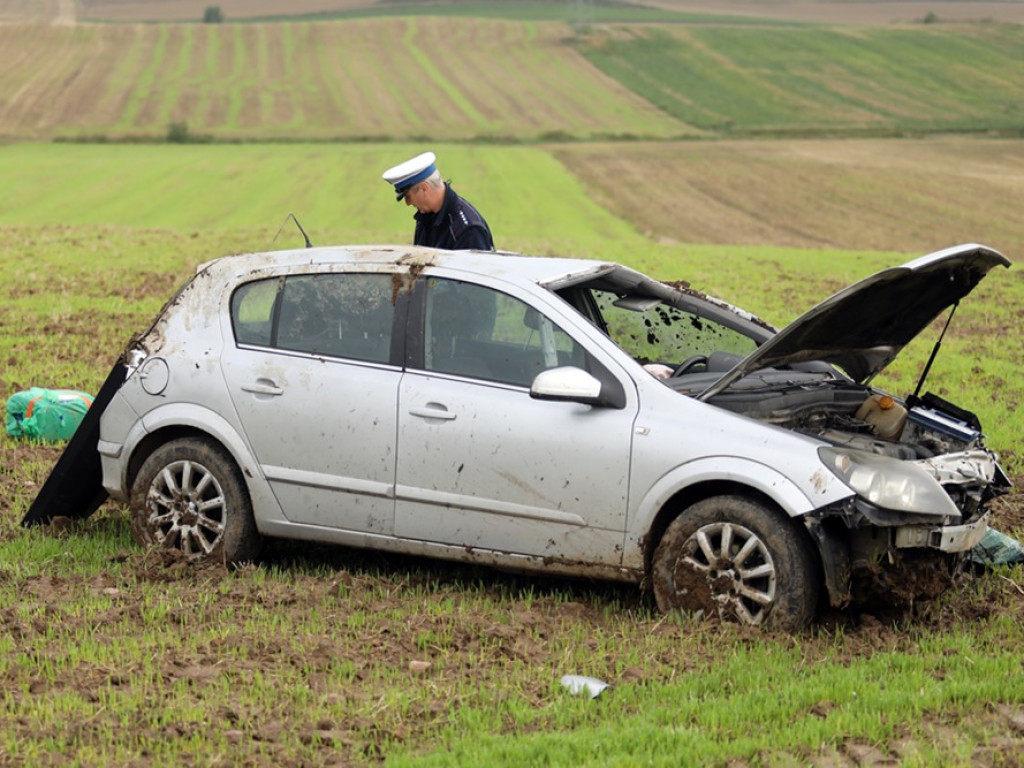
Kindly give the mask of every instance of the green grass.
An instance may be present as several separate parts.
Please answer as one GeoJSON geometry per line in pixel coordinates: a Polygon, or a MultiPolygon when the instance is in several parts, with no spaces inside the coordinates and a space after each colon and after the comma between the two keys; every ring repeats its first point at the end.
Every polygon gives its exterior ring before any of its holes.
{"type": "MultiPolygon", "coordinates": [[[[266,145],[149,147],[144,145],[88,146],[59,144],[0,147],[0,169],[7,183],[0,193],[0,225],[106,225],[145,228],[168,228],[184,233],[201,233],[209,229],[243,231],[232,250],[271,249],[275,233],[292,211],[317,245],[339,242],[410,242],[413,209],[395,202],[380,174],[397,160],[422,151],[422,145],[350,145],[340,146],[266,145]],[[52,177],[59,174],[63,183],[54,188],[52,177]]],[[[489,147],[446,148],[434,145],[445,176],[470,200],[487,199],[487,216],[502,248],[579,255],[598,247],[602,253],[646,243],[631,227],[586,199],[583,187],[543,150],[521,147],[501,150],[489,147]],[[529,197],[519,193],[535,179],[543,179],[529,197]]],[[[290,223],[276,242],[280,246],[300,244],[298,231],[290,223]]],[[[200,261],[212,255],[195,253],[200,261]]]]}
{"type": "MultiPolygon", "coordinates": [[[[810,666],[802,651],[773,644],[734,645],[726,639],[725,646],[716,650],[729,661],[682,672],[675,680],[643,687],[621,686],[598,701],[567,701],[554,706],[566,725],[547,733],[535,733],[517,740],[491,736],[482,728],[448,746],[448,752],[419,759],[396,758],[388,763],[395,766],[468,765],[629,765],[676,766],[682,764],[722,765],[736,760],[757,764],[771,754],[769,761],[802,762],[841,743],[886,744],[894,740],[903,723],[948,718],[986,702],[1024,699],[1024,686],[1013,682],[1019,670],[1009,655],[982,658],[969,635],[952,635],[939,640],[932,651],[921,653],[896,652],[839,665],[827,657],[810,666]],[[950,660],[945,655],[962,648],[966,653],[950,660]]],[[[917,735],[921,765],[949,752],[927,742],[925,726],[917,735]]],[[[969,747],[984,736],[966,728],[960,739],[969,747]]]]}
{"type": "Polygon", "coordinates": [[[1024,43],[1024,27],[1017,25],[975,25],[947,29],[829,28],[749,29],[721,26],[688,28],[638,27],[621,34],[584,38],[576,45],[594,64],[671,115],[705,130],[733,134],[784,132],[930,131],[1020,130],[1024,125],[1024,62],[1018,54],[1024,43]]]}
{"type": "MultiPolygon", "coordinates": [[[[79,764],[234,764],[549,765],[801,764],[867,753],[913,765],[999,762],[992,745],[1015,736],[1008,717],[1024,705],[1019,569],[979,579],[909,617],[855,628],[826,623],[801,637],[768,637],[741,628],[662,619],[634,589],[516,577],[488,571],[331,549],[278,545],[263,564],[235,571],[182,569],[134,546],[126,516],[112,506],[63,533],[17,526],[61,449],[18,444],[0,434],[0,681],[0,754],[15,763],[44,764],[72,754],[79,764]],[[596,701],[570,696],[557,682],[566,673],[590,674],[615,684],[596,701]],[[414,675],[408,662],[422,660],[432,667],[414,675]]],[[[0,270],[10,278],[0,285],[0,396],[34,384],[96,390],[117,353],[200,261],[233,251],[270,248],[287,211],[294,211],[317,243],[411,240],[410,208],[395,203],[379,172],[419,146],[366,144],[345,146],[103,146],[25,145],[0,148],[0,270]]],[[[669,280],[682,277],[779,322],[847,283],[907,258],[897,253],[654,243],[590,199],[586,188],[541,148],[438,147],[444,173],[487,213],[502,247],[542,253],[615,258],[669,280]]],[[[1022,452],[1010,396],[1020,397],[1021,342],[1015,330],[1024,293],[1016,269],[996,272],[964,307],[933,376],[951,401],[978,405],[994,448],[1008,453],[1018,474],[1022,452]]],[[[927,355],[927,344],[900,371],[906,384],[927,355]]],[[[299,246],[299,234],[288,224],[276,245],[299,246]]]]}
{"type": "MultiPolygon", "coordinates": [[[[421,147],[370,144],[328,147],[257,145],[229,146],[114,146],[28,145],[0,148],[0,174],[9,182],[0,196],[0,226],[20,228],[0,249],[7,264],[16,264],[23,285],[36,285],[39,293],[17,298],[0,312],[33,312],[39,323],[53,323],[81,312],[117,312],[116,275],[66,262],[69,252],[152,273],[167,268],[178,283],[199,263],[224,253],[301,246],[301,235],[286,216],[292,211],[315,244],[411,242],[412,208],[396,204],[379,174],[397,158],[414,155],[421,147]],[[94,292],[84,307],[75,303],[94,292]]],[[[696,287],[729,300],[781,327],[817,302],[846,285],[917,254],[654,243],[587,197],[587,190],[544,150],[521,147],[503,149],[475,146],[452,150],[436,146],[443,171],[461,193],[485,210],[499,248],[537,254],[601,258],[625,262],[664,280],[687,279],[696,287]]],[[[976,409],[992,444],[1015,470],[1024,458],[1013,416],[1022,391],[1018,362],[1024,355],[1024,340],[1014,331],[1024,299],[1024,273],[998,268],[964,304],[929,378],[929,387],[953,402],[976,409]]],[[[935,330],[916,340],[878,382],[901,395],[912,392],[938,334],[935,330]]],[[[173,284],[161,279],[162,291],[132,308],[136,326],[170,294],[173,284]]],[[[75,356],[64,353],[64,372],[78,381],[75,356]]],[[[74,335],[45,341],[47,345],[77,343],[74,335]]],[[[108,368],[96,366],[97,386],[108,368]]],[[[113,348],[127,341],[123,329],[113,348]]]]}
{"type": "MultiPolygon", "coordinates": [[[[135,547],[126,516],[114,504],[68,530],[23,530],[18,525],[61,450],[0,439],[0,763],[31,765],[366,765],[620,766],[840,764],[892,760],[908,765],[1010,764],[1020,747],[1022,610],[1020,568],[981,577],[901,619],[866,619],[860,628],[834,619],[796,638],[663,618],[633,589],[541,579],[336,549],[275,545],[261,565],[234,570],[181,568],[135,547]],[[557,682],[566,673],[594,674],[615,686],[595,701],[570,696],[557,682]],[[408,662],[426,660],[431,669],[415,675],[408,662]]],[[[444,175],[488,216],[499,247],[526,252],[615,259],[667,280],[683,278],[782,325],[833,290],[918,253],[657,242],[607,207],[542,146],[447,145],[436,136],[475,137],[489,125],[483,101],[460,88],[450,66],[423,80],[430,99],[458,105],[462,124],[438,126],[389,78],[381,91],[401,107],[384,143],[196,146],[1,145],[0,153],[0,398],[33,385],[96,391],[120,350],[200,262],[230,252],[299,246],[300,233],[285,217],[293,212],[317,244],[411,241],[411,208],[395,204],[380,170],[427,148],[437,150],[444,175]],[[428,134],[431,142],[394,141],[407,126],[428,134]]],[[[741,28],[737,25],[594,30],[575,42],[600,68],[677,119],[720,133],[942,130],[1021,130],[1021,28],[1009,25],[924,29],[741,28]]],[[[331,26],[296,23],[283,28],[280,75],[272,78],[274,29],[237,26],[145,29],[124,38],[101,103],[125,102],[115,123],[67,131],[165,132],[167,119],[187,119],[193,131],[324,138],[345,129],[324,103],[344,101],[343,83],[358,67],[321,38],[331,26]],[[255,98],[257,121],[243,119],[255,98]]],[[[1024,472],[1018,416],[1022,388],[1024,273],[996,270],[961,309],[930,377],[935,392],[977,411],[1012,474],[1024,472]]],[[[549,129],[510,123],[499,128],[511,142],[536,140],[540,131],[579,140],[596,125],[612,134],[642,134],[633,106],[573,65],[573,50],[544,43],[547,22],[681,21],[684,17],[621,4],[597,3],[592,20],[572,17],[570,3],[469,3],[393,5],[409,21],[408,61],[423,60],[416,35],[436,12],[509,19],[529,24],[516,56],[533,83],[561,77],[605,111],[561,115],[559,91],[537,88],[528,98],[558,117],[549,129]]],[[[938,333],[933,328],[879,382],[901,393],[910,392],[938,333]]],[[[459,50],[458,68],[494,54],[486,48],[459,50]]],[[[94,46],[100,32],[81,28],[63,42],[94,46]]],[[[32,73],[17,69],[1,82],[5,98],[32,73]]],[[[672,121],[661,116],[650,135],[673,136],[672,121]]],[[[985,200],[977,201],[978,230],[990,231],[985,200]]],[[[907,198],[908,219],[921,211],[907,198]]]]}
{"type": "MultiPolygon", "coordinates": [[[[151,567],[156,560],[133,549],[122,517],[99,515],[63,537],[32,531],[0,537],[0,604],[7,633],[0,641],[0,675],[5,681],[0,743],[10,757],[32,763],[70,752],[84,765],[123,764],[143,756],[154,764],[213,761],[220,754],[251,765],[369,763],[384,755],[389,765],[655,765],[800,762],[855,745],[900,750],[907,764],[966,764],[1002,727],[978,714],[1024,704],[1019,657],[1022,627],[1017,620],[958,621],[938,632],[908,623],[877,628],[874,643],[861,632],[820,630],[795,638],[763,636],[734,627],[661,620],[630,596],[488,574],[476,579],[466,570],[396,561],[374,565],[371,558],[341,551],[335,556],[311,552],[237,572],[151,567]],[[597,700],[571,697],[556,681],[567,672],[592,674],[614,685],[597,700]],[[406,660],[429,658],[434,672],[411,677],[406,660]]],[[[979,606],[999,590],[995,580],[976,586],[979,606]]]]}

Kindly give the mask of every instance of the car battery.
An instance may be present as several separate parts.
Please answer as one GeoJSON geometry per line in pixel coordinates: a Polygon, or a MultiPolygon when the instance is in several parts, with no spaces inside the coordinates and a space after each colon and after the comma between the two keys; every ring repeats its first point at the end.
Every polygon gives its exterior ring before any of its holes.
{"type": "Polygon", "coordinates": [[[956,439],[966,444],[970,444],[981,437],[981,432],[965,422],[954,418],[942,412],[927,408],[915,407],[909,411],[908,422],[924,432],[937,432],[943,436],[956,439]]]}

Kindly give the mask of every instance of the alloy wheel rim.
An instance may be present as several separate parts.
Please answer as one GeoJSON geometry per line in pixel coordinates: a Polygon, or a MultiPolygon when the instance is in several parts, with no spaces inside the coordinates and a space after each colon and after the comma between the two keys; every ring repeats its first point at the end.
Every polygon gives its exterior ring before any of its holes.
{"type": "Polygon", "coordinates": [[[226,504],[223,491],[216,477],[201,464],[187,459],[170,463],[159,472],[152,482],[147,495],[148,523],[156,541],[162,546],[177,549],[191,559],[210,554],[223,538],[225,528],[226,504]]]}
{"type": "Polygon", "coordinates": [[[742,525],[726,522],[719,522],[703,526],[687,539],[676,567],[676,583],[686,583],[684,573],[699,574],[707,581],[711,599],[717,606],[719,615],[753,625],[761,624],[767,617],[776,600],[777,571],[774,561],[764,542],[753,532],[742,525]]]}

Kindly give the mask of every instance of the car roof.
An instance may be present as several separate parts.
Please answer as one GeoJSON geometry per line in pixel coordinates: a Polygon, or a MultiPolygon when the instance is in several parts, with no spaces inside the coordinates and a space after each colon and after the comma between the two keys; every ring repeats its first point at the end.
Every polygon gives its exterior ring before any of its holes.
{"type": "Polygon", "coordinates": [[[503,251],[453,251],[405,245],[345,245],[296,249],[225,256],[199,265],[197,272],[209,272],[225,277],[259,273],[264,270],[306,266],[354,265],[365,268],[403,266],[433,266],[493,276],[515,281],[525,281],[551,288],[572,284],[596,275],[613,271],[621,271],[635,276],[637,282],[646,279],[643,275],[614,262],[562,257],[532,256],[503,251]]]}

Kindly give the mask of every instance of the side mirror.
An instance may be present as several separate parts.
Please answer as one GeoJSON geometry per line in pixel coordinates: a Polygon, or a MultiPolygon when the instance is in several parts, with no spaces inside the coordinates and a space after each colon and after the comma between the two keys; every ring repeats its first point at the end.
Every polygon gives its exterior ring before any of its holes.
{"type": "Polygon", "coordinates": [[[610,405],[602,395],[602,382],[589,373],[572,365],[544,370],[536,376],[531,385],[530,394],[534,399],[576,402],[593,405],[610,405]]]}

